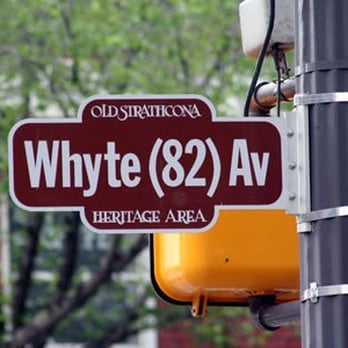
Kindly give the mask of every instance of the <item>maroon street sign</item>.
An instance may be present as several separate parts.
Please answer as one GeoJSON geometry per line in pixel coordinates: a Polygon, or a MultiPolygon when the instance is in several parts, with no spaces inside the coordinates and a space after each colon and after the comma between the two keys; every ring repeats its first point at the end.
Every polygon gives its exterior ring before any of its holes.
{"type": "Polygon", "coordinates": [[[89,229],[101,232],[136,232],[205,230],[215,223],[219,209],[284,209],[284,169],[283,120],[268,118],[216,117],[214,107],[207,99],[196,95],[151,95],[147,96],[96,96],[87,100],[81,105],[76,119],[26,119],[16,124],[9,134],[10,194],[17,205],[29,210],[80,211],[82,220],[89,229]]]}

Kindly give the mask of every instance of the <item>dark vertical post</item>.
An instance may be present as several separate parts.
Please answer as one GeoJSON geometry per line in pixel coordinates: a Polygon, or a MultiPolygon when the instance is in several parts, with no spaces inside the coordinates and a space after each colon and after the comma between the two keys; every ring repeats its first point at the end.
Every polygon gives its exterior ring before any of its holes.
{"type": "Polygon", "coordinates": [[[347,292],[348,276],[348,218],[346,214],[348,202],[348,0],[296,0],[295,6],[296,12],[296,38],[295,46],[297,70],[295,103],[308,110],[309,130],[310,185],[311,214],[308,214],[312,231],[300,234],[301,254],[301,293],[309,289],[312,282],[312,290],[308,292],[309,296],[301,305],[302,348],[348,348],[348,296],[347,292]],[[328,208],[337,208],[329,211],[328,208]]]}

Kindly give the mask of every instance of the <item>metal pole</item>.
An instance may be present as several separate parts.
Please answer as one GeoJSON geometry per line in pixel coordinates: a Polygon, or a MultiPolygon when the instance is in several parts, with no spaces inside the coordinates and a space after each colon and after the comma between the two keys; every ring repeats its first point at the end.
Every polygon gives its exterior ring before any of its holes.
{"type": "Polygon", "coordinates": [[[348,0],[296,0],[296,36],[295,45],[297,72],[295,104],[300,108],[305,108],[308,116],[310,168],[310,200],[311,212],[300,217],[301,221],[308,222],[308,231],[300,233],[301,265],[301,291],[303,295],[301,307],[302,348],[348,348],[348,253],[345,249],[348,244],[348,219],[347,215],[348,195],[348,44],[347,36],[348,28],[348,0]]]}

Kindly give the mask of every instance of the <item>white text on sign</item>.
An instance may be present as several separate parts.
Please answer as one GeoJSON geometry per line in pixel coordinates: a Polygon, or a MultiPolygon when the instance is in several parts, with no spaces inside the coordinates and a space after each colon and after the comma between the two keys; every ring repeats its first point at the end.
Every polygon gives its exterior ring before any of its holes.
{"type": "MultiPolygon", "coordinates": [[[[117,143],[112,141],[106,142],[106,149],[104,153],[72,153],[70,140],[55,140],[51,141],[39,140],[35,146],[34,141],[24,141],[25,156],[31,188],[38,188],[42,186],[49,188],[57,188],[57,178],[61,177],[61,187],[66,188],[83,188],[83,197],[91,197],[97,192],[102,166],[106,166],[106,181],[110,188],[119,188],[123,187],[134,188],[138,186],[142,179],[142,165],[138,155],[131,152],[121,153],[117,151],[117,143]],[[61,170],[60,177],[57,170],[61,170]]],[[[182,186],[187,187],[208,187],[207,196],[213,197],[221,178],[221,160],[217,149],[212,139],[191,139],[184,145],[177,139],[171,139],[163,140],[158,138],[155,142],[149,155],[149,162],[147,166],[152,185],[158,197],[162,198],[165,194],[164,186],[170,188],[182,186]],[[209,178],[199,173],[202,166],[210,156],[214,167],[209,178]],[[182,163],[183,156],[194,156],[193,165],[186,171],[182,163]],[[159,174],[157,163],[160,156],[164,159],[165,165],[159,174]]],[[[244,186],[264,186],[266,182],[270,159],[270,152],[249,152],[247,139],[233,139],[232,144],[229,171],[229,180],[228,185],[232,187],[237,185],[239,177],[244,186]]]]}

